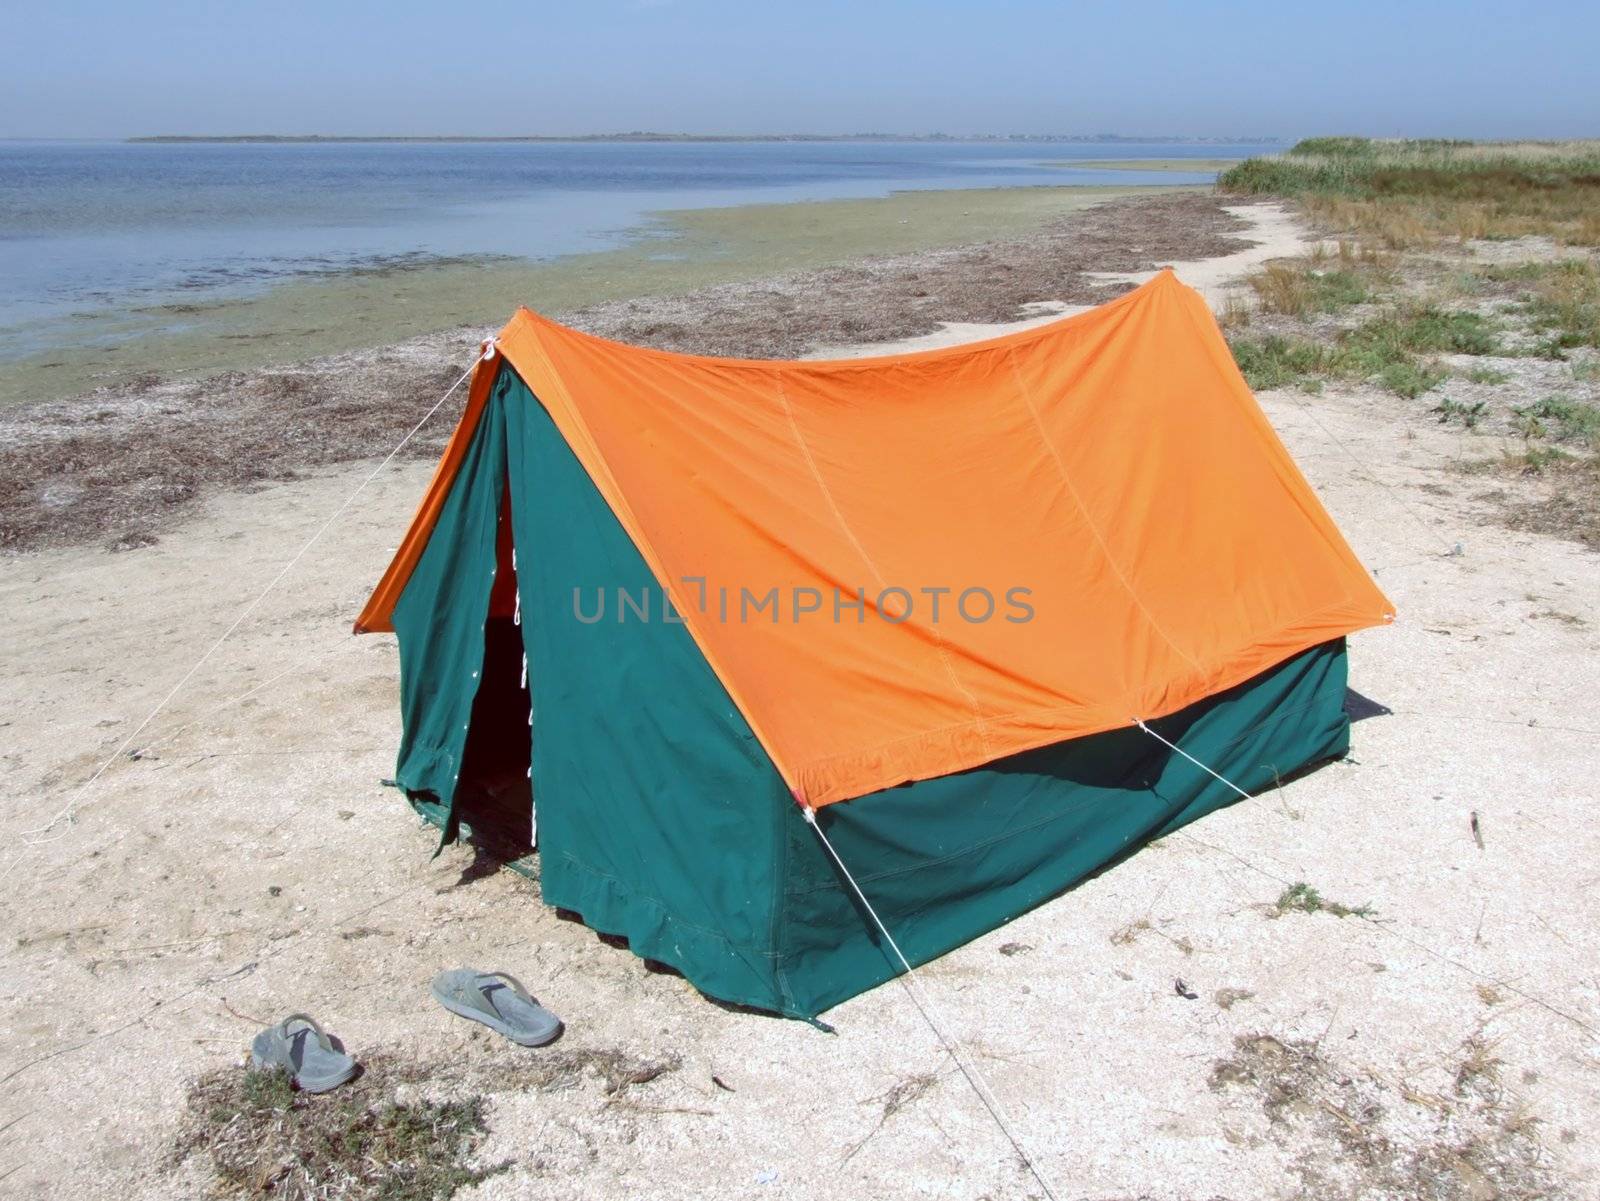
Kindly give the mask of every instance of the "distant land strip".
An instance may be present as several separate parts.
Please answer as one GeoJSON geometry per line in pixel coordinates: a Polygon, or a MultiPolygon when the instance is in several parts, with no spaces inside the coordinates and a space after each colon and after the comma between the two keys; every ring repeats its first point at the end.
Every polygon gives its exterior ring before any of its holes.
{"type": "Polygon", "coordinates": [[[916,134],[871,133],[839,134],[685,134],[642,132],[572,135],[527,135],[499,136],[449,135],[295,135],[273,134],[204,135],[167,134],[127,138],[129,143],[270,143],[309,144],[332,143],[575,143],[598,142],[705,142],[734,143],[771,142],[997,142],[1109,144],[1130,143],[1153,143],[1215,145],[1276,143],[1281,139],[1269,137],[1178,137],[1114,135],[952,134],[938,133],[916,134]]]}

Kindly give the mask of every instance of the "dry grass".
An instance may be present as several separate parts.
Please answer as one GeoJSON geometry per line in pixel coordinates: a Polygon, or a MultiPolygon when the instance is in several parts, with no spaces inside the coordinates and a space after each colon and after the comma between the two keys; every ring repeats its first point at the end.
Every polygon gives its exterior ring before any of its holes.
{"type": "Polygon", "coordinates": [[[1090,271],[1138,271],[1176,260],[1234,252],[1240,243],[1223,235],[1244,225],[1221,208],[1222,198],[1192,192],[1123,200],[1077,212],[1028,238],[872,260],[789,275],[755,283],[716,287],[684,297],[610,303],[580,312],[572,323],[612,339],[689,353],[735,357],[790,358],[824,346],[896,340],[932,332],[945,322],[1002,322],[1017,319],[1032,302],[1098,303],[1125,290],[1087,278],[1090,271]]]}
{"type": "Polygon", "coordinates": [[[1496,430],[1523,438],[1521,452],[1464,464],[1470,470],[1498,470],[1521,481],[1495,495],[1510,526],[1575,539],[1600,549],[1600,402],[1593,390],[1600,366],[1600,262],[1577,248],[1600,245],[1600,141],[1548,143],[1383,142],[1357,138],[1315,138],[1277,158],[1249,160],[1219,177],[1223,189],[1291,196],[1324,228],[1350,231],[1338,253],[1271,265],[1252,280],[1262,321],[1243,311],[1229,315],[1230,342],[1246,378],[1257,388],[1297,387],[1314,394],[1328,381],[1372,381],[1402,400],[1415,399],[1455,379],[1496,392],[1450,389],[1428,410],[1439,420],[1470,433],[1496,430]],[[1529,248],[1527,261],[1516,261],[1515,253],[1452,249],[1447,243],[1534,236],[1575,247],[1560,259],[1548,259],[1548,241],[1529,248]],[[1570,362],[1571,388],[1551,392],[1548,371],[1510,367],[1516,358],[1570,362]],[[1496,355],[1495,365],[1467,369],[1442,361],[1442,355],[1496,355]],[[1340,313],[1363,301],[1382,310],[1362,320],[1340,313]],[[1507,260],[1481,266],[1482,256],[1507,260]]]}
{"type": "Polygon", "coordinates": [[[1363,238],[1392,249],[1416,248],[1445,239],[1502,239],[1544,234],[1571,245],[1600,246],[1600,143],[1585,141],[1538,143],[1477,143],[1424,140],[1384,141],[1360,138],[1313,138],[1300,142],[1282,157],[1249,160],[1219,175],[1219,187],[1232,192],[1294,196],[1302,200],[1309,214],[1331,227],[1355,231],[1363,238]]]}
{"type": "MultiPolygon", "coordinates": [[[[291,478],[307,470],[383,456],[458,376],[469,355],[458,341],[451,358],[444,348],[419,356],[356,355],[317,365],[170,384],[146,378],[74,400],[10,409],[0,417],[0,552],[95,540],[120,551],[154,542],[162,527],[211,491],[291,478]]],[[[820,345],[889,340],[929,332],[945,321],[1005,321],[1033,301],[1095,302],[1120,292],[1086,276],[1089,270],[1129,271],[1238,249],[1224,234],[1243,226],[1213,195],[1170,193],[1083,210],[1026,239],[877,259],[670,297],[606,304],[575,314],[572,324],[615,339],[683,352],[750,357],[793,357],[820,345]]],[[[459,394],[404,451],[407,458],[436,458],[463,400],[459,394]]]]}
{"type": "Polygon", "coordinates": [[[365,1057],[363,1075],[332,1093],[314,1096],[296,1092],[282,1073],[229,1067],[205,1075],[191,1089],[185,1116],[168,1162],[174,1167],[199,1157],[215,1176],[215,1192],[223,1196],[283,1198],[287,1201],[441,1201],[506,1169],[508,1163],[475,1163],[474,1152],[486,1134],[492,1092],[566,1092],[591,1079],[599,1084],[606,1105],[626,1099],[630,1090],[679,1069],[678,1058],[644,1059],[610,1047],[549,1050],[488,1063],[421,1063],[384,1051],[365,1057]]]}
{"type": "Polygon", "coordinates": [[[395,1086],[407,1077],[390,1062],[373,1062],[364,1077],[332,1094],[312,1097],[295,1091],[282,1071],[228,1069],[207,1075],[190,1092],[188,1117],[174,1154],[177,1161],[202,1154],[209,1160],[220,1194],[234,1196],[272,1196],[296,1201],[445,1201],[459,1188],[482,1181],[504,1167],[473,1167],[469,1156],[486,1131],[486,1099],[480,1095],[406,1102],[394,1099],[395,1086]]]}
{"type": "MultiPolygon", "coordinates": [[[[179,388],[145,388],[10,411],[0,423],[0,550],[15,551],[53,543],[100,539],[118,551],[151,543],[162,520],[213,490],[291,479],[304,471],[380,455],[396,444],[460,374],[460,367],[413,368],[380,366],[347,388],[319,374],[226,375],[179,388]]],[[[452,413],[439,417],[404,449],[405,457],[436,458],[450,429],[452,413]]]]}
{"type": "Polygon", "coordinates": [[[1363,249],[1349,241],[1340,241],[1334,251],[1320,243],[1312,254],[1304,258],[1271,263],[1249,280],[1262,311],[1298,317],[1321,313],[1336,313],[1372,299],[1375,289],[1394,282],[1392,257],[1370,249],[1363,249]]]}
{"type": "Polygon", "coordinates": [[[1502,498],[1503,518],[1511,528],[1574,540],[1600,552],[1600,454],[1581,459],[1572,456],[1543,453],[1536,447],[1493,464],[1498,469],[1514,473],[1530,481],[1530,491],[1502,498]]]}
{"type": "Polygon", "coordinates": [[[876,1135],[895,1114],[918,1101],[938,1085],[939,1079],[936,1074],[924,1072],[911,1075],[898,1081],[882,1094],[868,1099],[870,1103],[877,1104],[880,1108],[877,1120],[871,1129],[859,1140],[851,1145],[840,1161],[841,1165],[848,1162],[876,1135]]]}
{"type": "Polygon", "coordinates": [[[1320,1043],[1257,1033],[1237,1037],[1233,1054],[1215,1063],[1209,1083],[1214,1092],[1253,1098],[1265,1120],[1267,1137],[1282,1147],[1303,1181],[1306,1195],[1329,1201],[1351,1201],[1373,1197],[1427,1198],[1431,1201],[1551,1201],[1566,1195],[1550,1173],[1535,1123],[1500,1081],[1500,1062],[1481,1038],[1470,1038],[1458,1049],[1446,1092],[1434,1092],[1337,1066],[1325,1055],[1320,1043]]]}

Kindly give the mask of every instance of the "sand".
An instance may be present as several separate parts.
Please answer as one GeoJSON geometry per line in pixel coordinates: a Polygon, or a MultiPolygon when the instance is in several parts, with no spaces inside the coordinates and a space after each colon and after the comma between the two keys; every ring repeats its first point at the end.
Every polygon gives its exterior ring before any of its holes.
{"type": "MultiPolygon", "coordinates": [[[[429,469],[411,462],[382,474],[135,743],[160,742],[78,794],[82,782],[371,469],[363,464],[207,500],[196,517],[141,551],[60,548],[0,562],[7,626],[0,728],[11,787],[0,1002],[0,1194],[77,1200],[205,1196],[204,1164],[168,1162],[189,1085],[200,1073],[238,1061],[259,1021],[308,1008],[361,1056],[388,1050],[427,1066],[470,1066],[492,1102],[482,1161],[513,1164],[461,1198],[1008,1198],[1040,1195],[898,985],[885,985],[826,1014],[838,1033],[722,1008],[539,905],[531,883],[477,866],[468,847],[429,859],[435,839],[379,781],[391,769],[398,730],[393,640],[347,636],[349,621],[397,541],[429,469]],[[461,963],[512,970],[568,1021],[563,1048],[682,1054],[678,1070],[612,1095],[593,1076],[559,1092],[494,1086],[531,1053],[478,1037],[427,999],[432,973],[461,963]],[[77,820],[17,843],[73,798],[77,820]],[[887,1098],[911,1079],[910,1101],[886,1114],[887,1098]]],[[[1505,531],[1475,479],[1450,471],[1463,439],[1386,394],[1333,388],[1318,398],[1266,392],[1263,406],[1356,549],[1400,609],[1399,623],[1352,640],[1352,685],[1392,711],[1357,724],[1352,758],[1212,816],[921,971],[947,1029],[969,1049],[1062,1198],[1600,1196],[1599,834],[1595,827],[1600,558],[1575,544],[1505,531]],[[1374,915],[1277,914],[1273,902],[1296,881],[1374,915]]]]}

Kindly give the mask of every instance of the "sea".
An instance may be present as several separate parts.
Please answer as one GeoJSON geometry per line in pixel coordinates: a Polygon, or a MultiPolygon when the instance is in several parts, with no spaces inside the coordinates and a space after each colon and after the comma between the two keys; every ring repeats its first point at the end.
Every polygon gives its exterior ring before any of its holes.
{"type": "Polygon", "coordinates": [[[1107,159],[1217,159],[1272,152],[1276,146],[1238,143],[932,141],[183,143],[0,141],[0,361],[15,360],[72,342],[71,325],[81,316],[122,308],[205,301],[248,294],[289,278],[468,257],[550,258],[612,248],[653,234],[651,214],[665,210],[881,196],[896,190],[1083,184],[1135,185],[1210,182],[1213,172],[1077,169],[1054,164],[1107,159]]]}

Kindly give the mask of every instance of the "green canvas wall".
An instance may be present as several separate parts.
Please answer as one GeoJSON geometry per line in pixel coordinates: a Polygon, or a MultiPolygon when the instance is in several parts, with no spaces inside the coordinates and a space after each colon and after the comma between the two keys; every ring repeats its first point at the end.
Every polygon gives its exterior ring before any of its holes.
{"type": "MultiPolygon", "coordinates": [[[[578,912],[594,929],[626,937],[636,954],[671,964],[708,995],[806,1019],[895,974],[895,966],[794,805],[782,780],[684,626],[662,618],[661,593],[642,558],[543,409],[511,368],[504,366],[439,524],[396,609],[405,729],[396,777],[419,808],[453,836],[452,803],[482,656],[501,487],[508,474],[533,715],[532,768],[540,837],[541,886],[545,903],[578,912]],[[615,595],[650,596],[649,621],[610,605],[598,623],[578,620],[574,589],[591,616],[598,588],[615,595]]],[[[1236,798],[1231,791],[1148,736],[1132,729],[1057,744],[950,777],[905,785],[822,809],[819,821],[912,962],[923,962],[1000,925],[1151,840],[1236,798]]],[[[1239,687],[1153,724],[1168,738],[1250,791],[1348,747],[1343,641],[1310,649],[1239,687]]]]}

